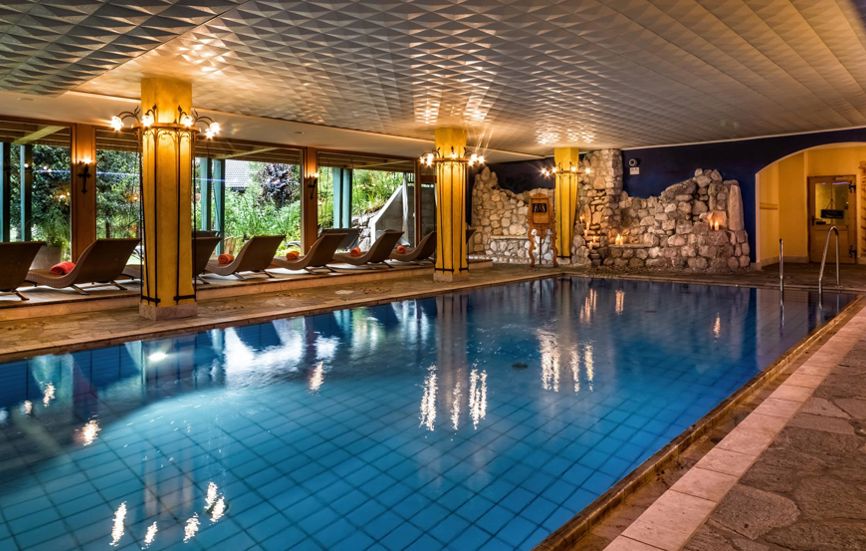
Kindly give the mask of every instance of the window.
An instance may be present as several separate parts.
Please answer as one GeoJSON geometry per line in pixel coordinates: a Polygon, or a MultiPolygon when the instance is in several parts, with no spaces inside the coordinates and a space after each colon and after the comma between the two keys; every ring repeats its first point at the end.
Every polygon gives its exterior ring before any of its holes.
{"type": "Polygon", "coordinates": [[[0,162],[4,169],[0,173],[0,240],[44,240],[48,246],[41,251],[34,266],[45,267],[48,263],[70,258],[70,191],[71,187],[70,130],[67,126],[59,126],[46,123],[0,120],[0,162]]]}
{"type": "Polygon", "coordinates": [[[97,201],[96,228],[98,238],[127,238],[139,236],[140,203],[139,199],[140,183],[139,177],[140,167],[140,157],[137,140],[132,133],[118,134],[98,129],[97,134],[96,176],[97,201]]]}

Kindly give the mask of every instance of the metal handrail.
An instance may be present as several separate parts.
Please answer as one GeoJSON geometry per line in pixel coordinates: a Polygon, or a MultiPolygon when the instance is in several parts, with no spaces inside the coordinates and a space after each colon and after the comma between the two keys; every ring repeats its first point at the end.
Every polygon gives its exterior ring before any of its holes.
{"type": "Polygon", "coordinates": [[[839,229],[834,225],[829,228],[822,257],[818,281],[818,285],[819,303],[823,289],[822,283],[826,260],[831,234],[835,234],[836,240],[835,239],[836,265],[836,286],[839,287],[840,283],[839,267],[840,263],[839,246],[839,229]]]}
{"type": "Polygon", "coordinates": [[[780,293],[784,294],[784,246],[783,239],[779,238],[779,264],[778,262],[779,269],[779,281],[780,293]]]}

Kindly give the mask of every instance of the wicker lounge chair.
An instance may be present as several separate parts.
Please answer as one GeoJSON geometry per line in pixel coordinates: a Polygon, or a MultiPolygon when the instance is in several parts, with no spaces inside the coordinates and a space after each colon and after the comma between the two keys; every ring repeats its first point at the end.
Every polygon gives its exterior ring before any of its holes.
{"type": "Polygon", "coordinates": [[[334,262],[345,263],[351,264],[355,266],[364,266],[373,268],[378,267],[382,267],[393,268],[386,261],[391,255],[403,232],[399,230],[385,230],[373,244],[367,252],[360,256],[354,256],[347,254],[338,254],[334,256],[334,262]]]}
{"type": "Polygon", "coordinates": [[[277,258],[273,258],[274,265],[280,268],[291,270],[305,270],[309,272],[314,273],[316,269],[325,269],[329,271],[335,271],[327,265],[334,260],[335,252],[340,245],[345,241],[346,234],[333,231],[328,231],[321,234],[313,244],[307,254],[293,261],[277,258]]]}
{"type": "Polygon", "coordinates": [[[257,236],[253,237],[245,243],[233,261],[228,264],[219,264],[215,259],[206,264],[206,272],[222,276],[234,276],[239,279],[245,279],[239,273],[244,272],[264,273],[269,277],[274,277],[265,270],[272,264],[273,258],[280,244],[284,240],[284,236],[278,235],[276,236],[257,236]]]}
{"type": "Polygon", "coordinates": [[[40,248],[46,243],[39,241],[35,242],[16,242],[0,243],[0,295],[15,295],[22,301],[30,300],[18,292],[17,288],[26,282],[28,272],[40,248]]]}
{"type": "Polygon", "coordinates": [[[436,243],[436,232],[432,231],[422,238],[416,247],[403,253],[392,252],[390,259],[405,263],[418,263],[423,261],[430,260],[435,251],[436,243]]]}
{"type": "Polygon", "coordinates": [[[139,242],[138,238],[127,238],[125,239],[98,239],[86,248],[81,254],[73,269],[67,275],[57,275],[48,270],[30,270],[27,275],[27,280],[37,285],[43,285],[58,289],[71,288],[81,294],[88,294],[79,285],[89,283],[94,287],[105,286],[114,286],[122,290],[128,290],[114,280],[122,277],[127,262],[139,242]]]}

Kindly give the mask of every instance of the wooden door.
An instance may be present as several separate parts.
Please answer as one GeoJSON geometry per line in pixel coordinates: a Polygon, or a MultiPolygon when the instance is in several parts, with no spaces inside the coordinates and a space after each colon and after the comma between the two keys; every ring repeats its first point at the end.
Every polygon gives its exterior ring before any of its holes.
{"type": "MultiPolygon", "coordinates": [[[[809,204],[809,240],[810,262],[820,262],[830,228],[834,226],[839,229],[839,241],[840,263],[854,263],[856,259],[856,178],[853,174],[844,176],[816,176],[808,178],[809,204]]],[[[835,239],[831,237],[827,258],[827,262],[833,262],[835,257],[835,239]]]]}

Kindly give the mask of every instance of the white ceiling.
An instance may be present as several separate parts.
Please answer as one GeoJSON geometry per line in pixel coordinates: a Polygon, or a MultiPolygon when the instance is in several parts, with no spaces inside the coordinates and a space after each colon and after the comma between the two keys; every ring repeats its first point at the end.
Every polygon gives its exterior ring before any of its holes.
{"type": "MultiPolygon", "coordinates": [[[[257,124],[274,124],[268,118],[376,133],[359,135],[400,144],[400,151],[411,155],[427,147],[436,124],[466,124],[473,140],[496,149],[535,155],[548,154],[554,145],[627,147],[713,140],[866,125],[866,53],[862,6],[848,0],[431,0],[420,2],[334,0],[305,2],[222,0],[145,0],[126,8],[97,0],[6,0],[0,7],[0,88],[18,97],[23,93],[56,96],[67,91],[135,98],[142,75],[163,74],[191,78],[197,107],[262,118],[257,124]]],[[[322,128],[324,147],[340,147],[339,134],[322,128]]],[[[0,111],[11,115],[21,103],[2,101],[0,111]]]]}

